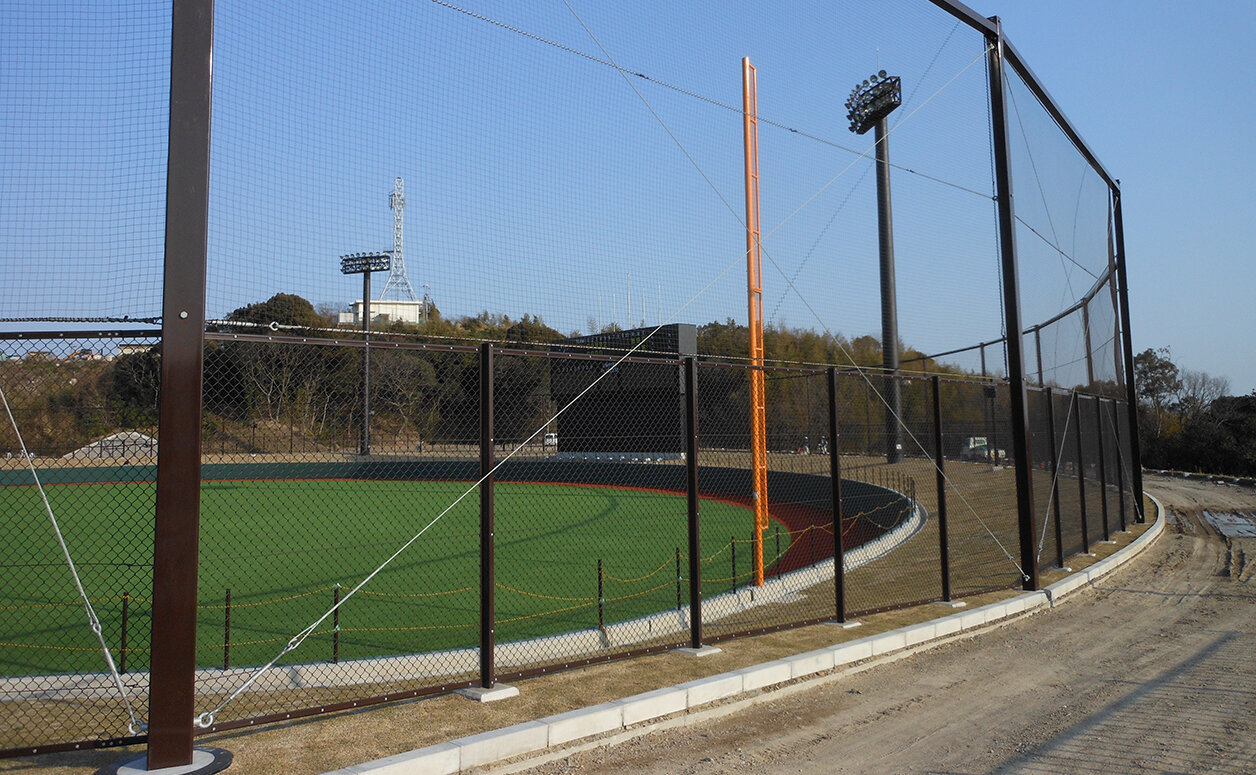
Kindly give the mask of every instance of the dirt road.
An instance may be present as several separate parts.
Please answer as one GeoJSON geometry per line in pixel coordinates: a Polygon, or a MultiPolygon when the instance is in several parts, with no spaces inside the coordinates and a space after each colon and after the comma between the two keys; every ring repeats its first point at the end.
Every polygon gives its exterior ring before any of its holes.
{"type": "Polygon", "coordinates": [[[1138,559],[1061,606],[971,638],[961,639],[751,706],[729,715],[637,737],[617,745],[579,752],[526,771],[539,775],[620,773],[705,775],[738,772],[1033,773],[1256,772],[1256,539],[1225,539],[1199,517],[1203,509],[1256,511],[1256,494],[1251,489],[1149,477],[1146,487],[1171,510],[1170,531],[1138,559]]]}

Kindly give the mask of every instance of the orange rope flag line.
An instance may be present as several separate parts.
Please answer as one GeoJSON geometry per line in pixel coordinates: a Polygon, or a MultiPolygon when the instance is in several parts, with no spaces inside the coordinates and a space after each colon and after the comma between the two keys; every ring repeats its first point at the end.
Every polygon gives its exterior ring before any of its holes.
{"type": "Polygon", "coordinates": [[[743,116],[744,120],[748,304],[749,354],[751,365],[751,438],[752,472],[755,524],[752,553],[754,585],[764,585],[763,534],[769,523],[767,484],[767,467],[764,356],[760,238],[756,70],[747,56],[743,61],[743,116]]]}

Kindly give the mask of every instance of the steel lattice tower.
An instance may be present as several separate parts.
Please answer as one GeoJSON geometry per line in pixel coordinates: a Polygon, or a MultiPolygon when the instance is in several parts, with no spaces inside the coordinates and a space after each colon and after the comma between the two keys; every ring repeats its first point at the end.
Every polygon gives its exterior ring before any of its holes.
{"type": "Polygon", "coordinates": [[[399,300],[419,301],[407,276],[404,260],[403,241],[403,215],[405,203],[403,178],[397,177],[394,181],[394,190],[389,199],[394,218],[394,237],[392,253],[391,268],[388,278],[379,298],[386,299],[389,293],[395,291],[399,300]]]}

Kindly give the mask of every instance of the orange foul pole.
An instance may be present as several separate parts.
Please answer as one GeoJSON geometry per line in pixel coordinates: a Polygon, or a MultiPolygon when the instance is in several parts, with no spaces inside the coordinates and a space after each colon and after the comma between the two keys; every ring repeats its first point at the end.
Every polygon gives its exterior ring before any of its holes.
{"type": "Polygon", "coordinates": [[[748,57],[743,59],[743,100],[745,165],[747,261],[749,324],[749,354],[751,361],[751,436],[752,476],[755,520],[752,549],[754,584],[761,587],[764,583],[763,534],[769,523],[767,472],[765,392],[763,365],[764,352],[760,239],[756,72],[748,57]]]}

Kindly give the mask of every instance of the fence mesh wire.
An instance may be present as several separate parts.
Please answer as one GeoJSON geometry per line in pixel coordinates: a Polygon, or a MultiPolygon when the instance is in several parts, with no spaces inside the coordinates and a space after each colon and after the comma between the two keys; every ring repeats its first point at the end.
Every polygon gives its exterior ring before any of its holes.
{"type": "MultiPolygon", "coordinates": [[[[1135,517],[1131,435],[1119,341],[1110,189],[1018,72],[1007,76],[1023,332],[1006,331],[990,132],[986,37],[920,0],[796,4],[786,16],[751,4],[680,6],[365,1],[350,9],[216,2],[205,353],[196,707],[226,725],[356,701],[429,692],[475,683],[481,668],[481,528],[492,491],[494,670],[515,676],[689,641],[691,560],[697,559],[706,640],[836,617],[834,535],[842,536],[848,615],[1021,584],[1015,464],[1030,465],[1039,569],[1082,552],[1135,517]],[[882,343],[876,181],[871,135],[847,134],[840,94],[882,68],[902,78],[903,104],[888,121],[900,341],[882,343]],[[749,361],[741,56],[757,66],[765,363],[749,361]],[[763,378],[768,522],[755,531],[751,383],[763,378]],[[1007,335],[1024,337],[1029,452],[1015,448],[1007,335]],[[688,460],[684,358],[696,357],[697,460],[688,460]],[[492,450],[481,446],[483,344],[492,345],[492,450]],[[700,544],[688,545],[687,464],[697,464],[700,544]],[[342,274],[339,259],[360,253],[390,261],[376,275],[342,274]],[[891,346],[901,350],[900,374],[884,371],[891,346]],[[831,465],[843,472],[836,505],[831,465]],[[483,483],[485,456],[500,464],[483,483]]],[[[141,715],[146,712],[160,357],[159,337],[171,7],[159,1],[102,9],[10,3],[3,42],[0,236],[11,292],[0,298],[0,380],[141,715]],[[148,330],[91,332],[104,321],[148,330]]],[[[0,750],[124,737],[127,727],[11,427],[0,427],[0,722],[0,750]]]]}

